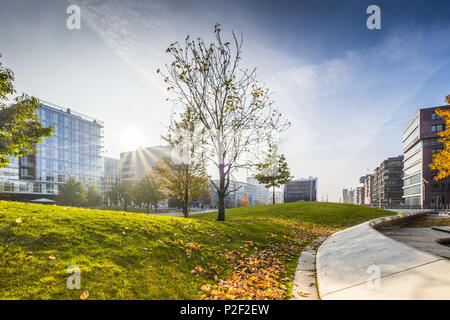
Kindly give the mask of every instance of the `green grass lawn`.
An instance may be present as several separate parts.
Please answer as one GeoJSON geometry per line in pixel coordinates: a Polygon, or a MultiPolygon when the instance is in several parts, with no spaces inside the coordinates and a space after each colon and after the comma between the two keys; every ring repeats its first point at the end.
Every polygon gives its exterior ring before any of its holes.
{"type": "Polygon", "coordinates": [[[290,287],[297,260],[302,248],[318,235],[326,235],[336,231],[374,218],[394,214],[387,211],[352,205],[327,203],[296,203],[232,209],[227,211],[227,222],[216,222],[214,213],[198,214],[189,219],[136,213],[63,207],[0,201],[0,299],[79,299],[82,292],[89,291],[89,299],[211,299],[255,298],[285,299],[290,297],[290,287]],[[77,265],[81,270],[81,290],[70,290],[66,287],[67,267],[77,265]],[[245,283],[246,291],[236,288],[236,283],[245,283]]]}
{"type": "MultiPolygon", "coordinates": [[[[88,209],[100,210],[115,211],[119,211],[124,212],[124,208],[119,206],[101,206],[103,207],[90,208],[88,209]]],[[[161,214],[168,213],[181,212],[181,209],[177,210],[173,209],[160,209],[154,210],[156,209],[151,209],[150,208],[149,213],[154,214],[161,214]]],[[[141,208],[127,207],[127,212],[140,213],[147,213],[147,208],[141,208]]]]}

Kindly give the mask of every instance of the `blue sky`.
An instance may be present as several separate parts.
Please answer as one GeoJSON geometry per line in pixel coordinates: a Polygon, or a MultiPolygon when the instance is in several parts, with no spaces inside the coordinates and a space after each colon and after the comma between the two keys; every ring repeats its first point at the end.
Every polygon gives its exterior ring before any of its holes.
{"type": "MultiPolygon", "coordinates": [[[[286,133],[286,141],[283,148],[295,177],[317,176],[319,180],[319,199],[328,194],[329,201],[338,201],[342,187],[356,186],[360,176],[372,170],[385,158],[401,154],[401,132],[418,108],[442,105],[445,95],[450,94],[450,3],[446,1],[349,1],[147,1],[139,0],[15,1],[0,0],[0,52],[4,63],[16,72],[16,89],[105,121],[106,155],[118,157],[120,152],[135,148],[160,144],[172,105],[165,103],[166,93],[155,70],[166,62],[164,51],[169,43],[184,39],[186,34],[210,38],[214,23],[220,22],[226,36],[232,29],[244,35],[244,63],[258,68],[258,78],[274,91],[274,98],[282,112],[294,124],[286,133]],[[67,6],[72,3],[81,6],[81,30],[67,30],[65,23],[67,6]],[[381,9],[381,30],[367,30],[366,25],[366,7],[376,3],[381,9]]],[[[242,172],[240,178],[245,178],[246,172],[242,172]]]]}

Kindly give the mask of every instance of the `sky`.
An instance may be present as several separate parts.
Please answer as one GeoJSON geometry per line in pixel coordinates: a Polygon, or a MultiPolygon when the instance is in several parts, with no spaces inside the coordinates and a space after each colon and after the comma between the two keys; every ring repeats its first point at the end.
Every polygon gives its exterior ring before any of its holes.
{"type": "MultiPolygon", "coordinates": [[[[318,177],[318,200],[340,201],[341,189],[359,185],[359,177],[373,171],[385,158],[401,154],[401,132],[420,108],[443,105],[445,96],[450,93],[450,7],[449,1],[357,0],[276,1],[112,0],[48,0],[0,0],[0,50],[3,64],[14,71],[16,90],[102,120],[105,124],[105,155],[118,158],[121,152],[162,144],[161,134],[165,134],[173,106],[165,100],[169,95],[156,71],[169,60],[165,50],[170,43],[183,39],[188,35],[211,40],[214,23],[220,23],[225,37],[230,37],[232,30],[244,36],[243,65],[257,68],[257,78],[272,90],[276,106],[293,125],[284,134],[283,152],[295,178],[318,177]],[[81,10],[81,30],[71,30],[66,27],[67,6],[77,4],[81,10]],[[366,25],[368,5],[377,4],[381,11],[381,30],[369,30],[366,25]]],[[[244,180],[248,172],[241,172],[238,178],[244,180]]]]}

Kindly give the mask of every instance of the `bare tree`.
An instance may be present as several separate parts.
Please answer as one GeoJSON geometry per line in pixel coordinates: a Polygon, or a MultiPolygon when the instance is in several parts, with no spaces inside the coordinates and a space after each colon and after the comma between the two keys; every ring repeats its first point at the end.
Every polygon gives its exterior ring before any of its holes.
{"type": "Polygon", "coordinates": [[[207,45],[201,37],[193,40],[188,35],[182,45],[177,42],[171,44],[166,51],[173,60],[166,66],[167,74],[163,74],[164,81],[167,85],[167,90],[173,92],[174,96],[173,101],[187,109],[192,109],[196,118],[203,125],[206,154],[209,160],[217,167],[219,175],[219,183],[211,181],[218,194],[218,221],[225,221],[225,211],[224,200],[227,195],[237,190],[229,188],[233,173],[240,168],[250,168],[259,157],[259,150],[267,149],[279,132],[288,127],[291,123],[282,121],[281,115],[273,106],[269,90],[256,81],[256,69],[241,69],[239,65],[241,60],[243,37],[232,33],[233,38],[232,43],[222,40],[220,24],[214,26],[215,41],[207,45]]]}

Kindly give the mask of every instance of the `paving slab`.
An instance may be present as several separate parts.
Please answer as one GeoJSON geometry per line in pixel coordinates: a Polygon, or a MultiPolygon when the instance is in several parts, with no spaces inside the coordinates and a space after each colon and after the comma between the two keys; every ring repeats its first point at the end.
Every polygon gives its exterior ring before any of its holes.
{"type": "MultiPolygon", "coordinates": [[[[417,249],[388,237],[373,228],[378,225],[385,225],[392,221],[400,218],[409,219],[416,213],[406,215],[380,218],[353,227],[334,234],[323,243],[318,250],[316,258],[317,277],[320,297],[324,299],[377,299],[381,298],[393,299],[397,294],[386,292],[397,287],[403,291],[405,276],[410,282],[408,287],[423,286],[444,294],[444,299],[450,299],[450,260],[417,249]],[[367,284],[380,279],[384,281],[388,277],[392,277],[378,290],[371,290],[367,284]],[[424,267],[414,272],[409,270],[424,267]],[[432,270],[435,275],[427,274],[432,270]],[[406,271],[403,277],[399,275],[406,271]]],[[[414,293],[407,294],[398,294],[399,299],[412,298],[422,299],[424,294],[414,293]]]]}
{"type": "Polygon", "coordinates": [[[301,256],[299,258],[293,283],[292,290],[292,300],[319,300],[319,298],[316,281],[316,269],[315,265],[316,253],[317,249],[321,243],[325,240],[325,237],[319,237],[312,242],[302,250],[301,256]]]}
{"type": "Polygon", "coordinates": [[[450,277],[441,275],[444,270],[450,271],[448,262],[442,260],[384,277],[379,280],[379,287],[372,285],[370,287],[365,283],[326,295],[326,299],[333,300],[353,299],[364,300],[446,300],[450,299],[450,277]]]}

